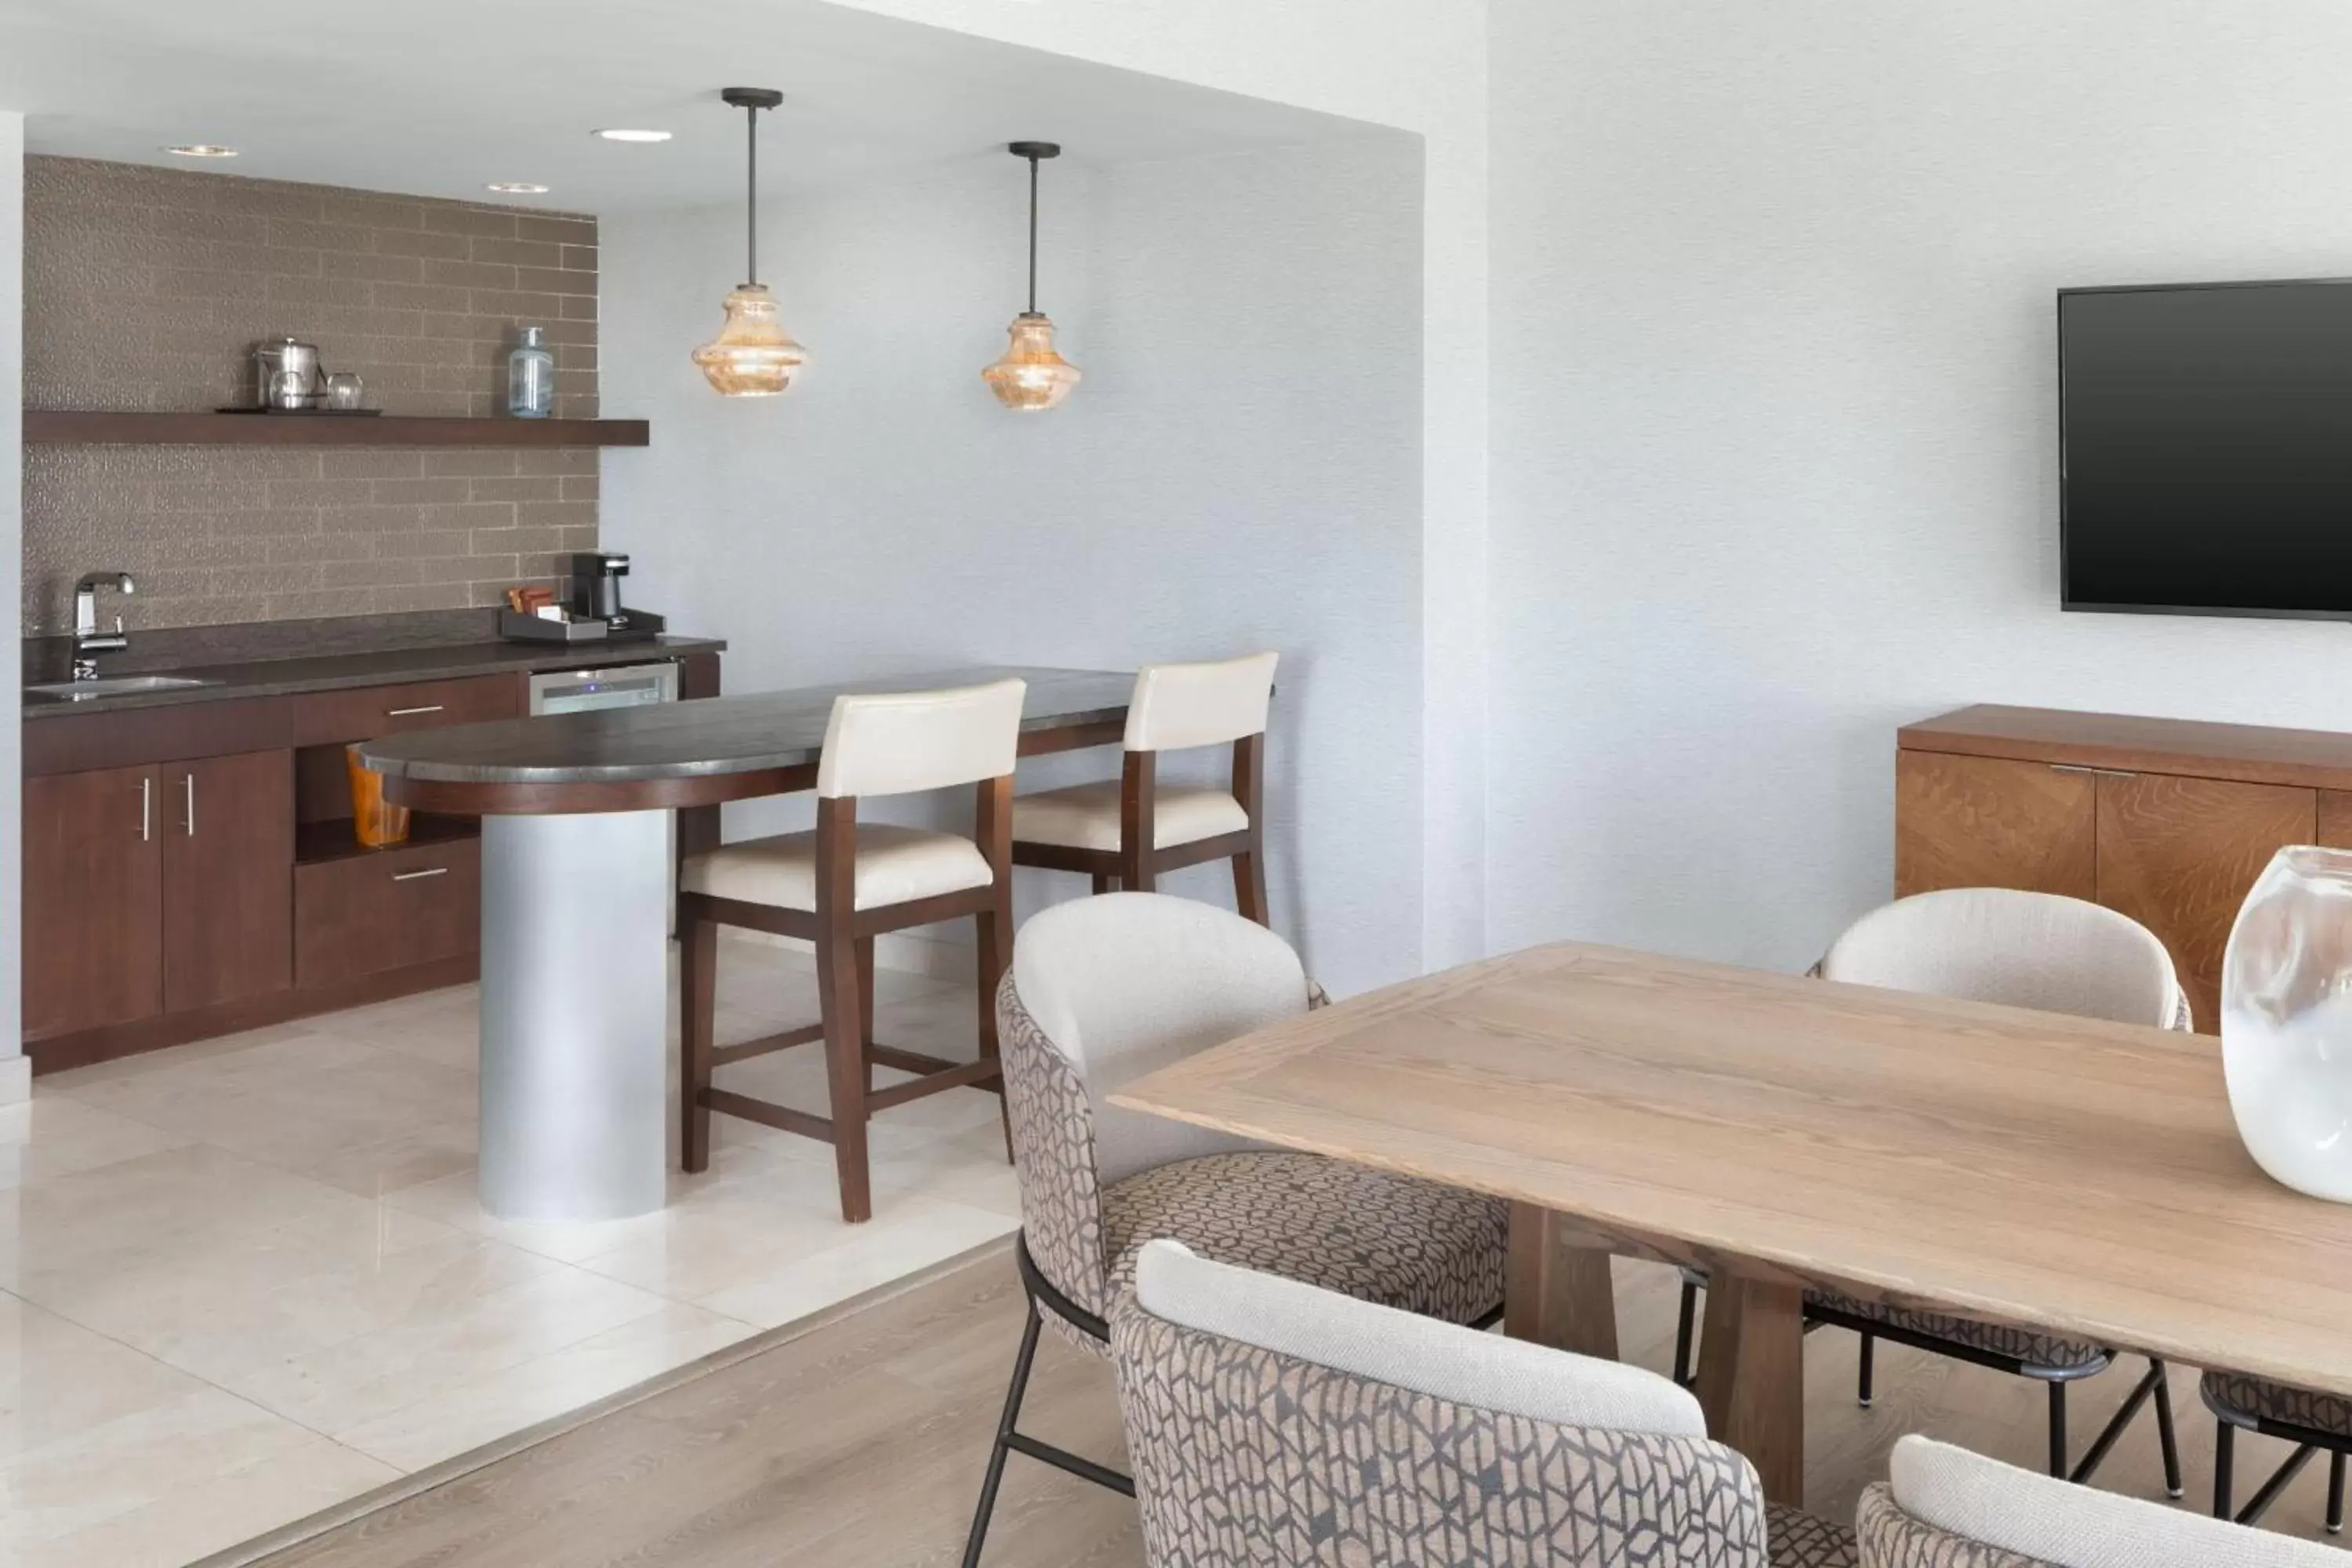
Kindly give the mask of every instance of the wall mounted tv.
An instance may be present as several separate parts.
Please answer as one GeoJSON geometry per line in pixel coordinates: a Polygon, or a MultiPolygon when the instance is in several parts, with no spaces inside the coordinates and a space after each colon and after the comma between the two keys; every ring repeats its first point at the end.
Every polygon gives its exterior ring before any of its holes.
{"type": "Polygon", "coordinates": [[[2352,619],[2352,279],[2066,289],[2058,298],[2061,361],[2063,599],[2067,609],[2352,619]]]}

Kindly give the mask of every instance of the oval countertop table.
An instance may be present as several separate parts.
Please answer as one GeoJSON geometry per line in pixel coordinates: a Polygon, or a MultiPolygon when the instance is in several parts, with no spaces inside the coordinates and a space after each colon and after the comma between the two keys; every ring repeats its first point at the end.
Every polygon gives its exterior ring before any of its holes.
{"type": "Polygon", "coordinates": [[[667,1036],[670,810],[812,788],[835,697],[849,692],[939,689],[1018,677],[1027,682],[1019,752],[1026,756],[1120,742],[1133,673],[986,666],[778,692],[541,717],[415,732],[363,742],[360,759],[385,777],[388,800],[418,810],[482,817],[479,1203],[492,1216],[517,1221],[589,1221],[624,1218],[661,1208],[667,1194],[667,1036]]]}

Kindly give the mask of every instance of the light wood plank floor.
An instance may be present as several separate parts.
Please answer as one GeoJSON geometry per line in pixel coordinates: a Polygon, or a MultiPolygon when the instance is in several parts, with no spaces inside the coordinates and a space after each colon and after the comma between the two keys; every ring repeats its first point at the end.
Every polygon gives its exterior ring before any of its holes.
{"type": "MultiPolygon", "coordinates": [[[[635,1568],[866,1568],[956,1563],[1004,1387],[1020,1321],[1019,1292],[1008,1255],[997,1254],[738,1365],[658,1395],[268,1560],[268,1568],[406,1568],[462,1563],[468,1568],[626,1565],[635,1568]]],[[[1862,1487],[1883,1472],[1885,1450],[1902,1432],[1919,1429],[2029,1467],[2042,1463],[2044,1405],[2039,1388],[2020,1380],[1882,1345],[1874,1409],[1853,1403],[1854,1338],[1825,1330],[1808,1343],[1809,1498],[1816,1511],[1848,1516],[1862,1487]]],[[[1014,1456],[985,1560],[991,1568],[1131,1568],[1142,1561],[1130,1503],[1014,1456]]],[[[1117,1456],[1118,1422],[1108,1368],[1045,1336],[1024,1426],[1080,1452],[1117,1456]]],[[[1675,1286],[1665,1269],[1619,1261],[1618,1290],[1627,1356],[1663,1371],[1672,1345],[1675,1286]]],[[[2176,1369],[2190,1508],[2210,1501],[2212,1425],[2196,1398],[2193,1372],[2176,1369]]],[[[2162,1496],[2152,1420],[2144,1415],[2102,1470],[2101,1484],[2147,1498],[2162,1496]]],[[[2270,1515],[2271,1527],[2315,1535],[2323,1502],[2325,1466],[2314,1464],[2270,1515]]],[[[2079,1447],[2129,1390],[2133,1363],[2078,1388],[2074,1405],[2079,1447]]],[[[2259,1438],[2240,1442],[2242,1499],[2284,1454],[2284,1446],[2259,1438]]]]}

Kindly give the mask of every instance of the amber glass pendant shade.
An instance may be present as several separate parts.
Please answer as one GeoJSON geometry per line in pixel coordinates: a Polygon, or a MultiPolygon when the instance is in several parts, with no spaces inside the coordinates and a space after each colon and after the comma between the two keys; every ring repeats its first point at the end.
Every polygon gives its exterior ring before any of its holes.
{"type": "Polygon", "coordinates": [[[1059,354],[1055,344],[1053,322],[1045,316],[1033,311],[1017,316],[1009,329],[1010,342],[1005,354],[981,373],[994,395],[1006,407],[1024,412],[1044,411],[1058,405],[1083,377],[1080,371],[1059,354]]]}
{"type": "Polygon", "coordinates": [[[782,327],[777,303],[768,289],[757,281],[757,138],[759,112],[775,109],[782,100],[782,93],[769,89],[728,88],[719,94],[724,103],[747,111],[747,279],[725,298],[723,328],[717,338],[692,352],[691,357],[716,392],[730,397],[771,396],[786,392],[805,359],[805,351],[782,327]]]}
{"type": "Polygon", "coordinates": [[[1038,179],[1039,163],[1058,156],[1062,149],[1055,143],[1041,142],[1010,142],[1007,151],[1029,163],[1028,305],[1009,327],[1009,345],[1003,356],[982,370],[982,376],[998,400],[1008,408],[1024,412],[1041,412],[1060,405],[1082,378],[1080,371],[1057,353],[1053,321],[1036,308],[1038,179]]]}
{"type": "Polygon", "coordinates": [[[715,390],[726,396],[769,396],[785,392],[806,357],[803,349],[782,329],[776,302],[765,285],[744,284],[730,292],[724,301],[725,321],[719,336],[694,351],[691,357],[715,390]]]}

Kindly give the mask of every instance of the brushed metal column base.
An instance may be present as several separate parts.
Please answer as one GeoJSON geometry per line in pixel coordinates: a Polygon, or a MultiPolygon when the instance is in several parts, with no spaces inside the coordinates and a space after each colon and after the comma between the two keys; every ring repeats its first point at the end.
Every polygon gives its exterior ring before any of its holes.
{"type": "Polygon", "coordinates": [[[482,891],[479,1202],[496,1218],[530,1221],[594,1221],[635,1216],[659,1209],[665,1203],[667,1126],[665,1015],[667,1002],[667,898],[671,879],[667,811],[488,817],[482,823],[482,891]]]}

